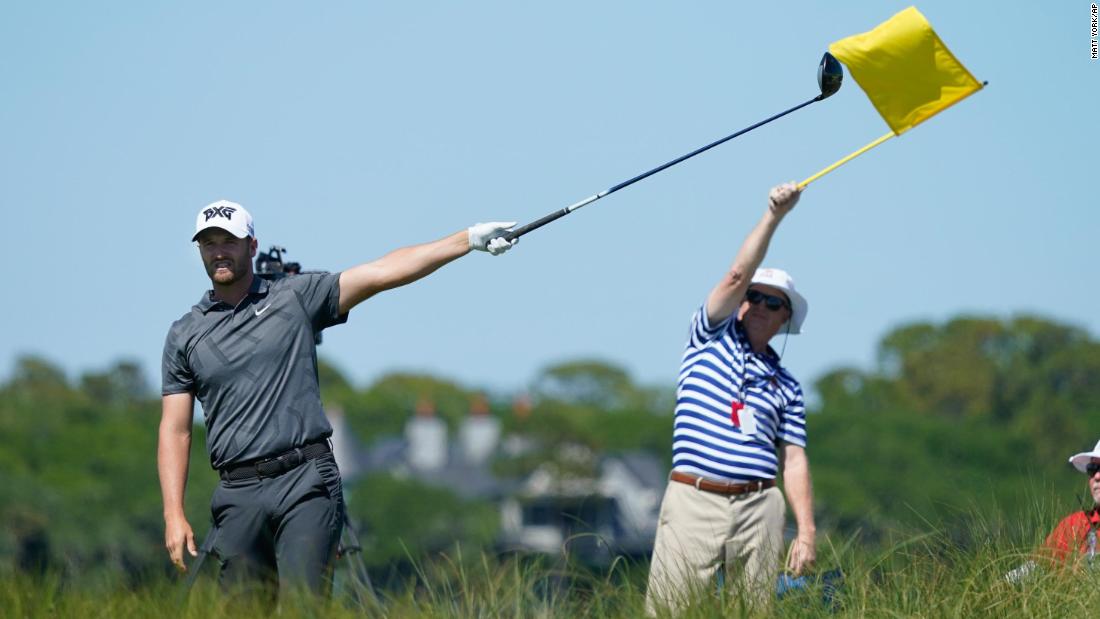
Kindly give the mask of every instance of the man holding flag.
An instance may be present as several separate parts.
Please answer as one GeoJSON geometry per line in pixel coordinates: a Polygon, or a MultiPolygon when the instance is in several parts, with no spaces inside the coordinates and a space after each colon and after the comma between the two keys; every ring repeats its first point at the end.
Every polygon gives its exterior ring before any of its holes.
{"type": "Polygon", "coordinates": [[[815,531],[811,481],[806,453],[805,409],[800,384],[780,363],[780,356],[767,344],[777,333],[799,334],[809,304],[795,288],[793,279],[781,269],[759,269],[775,229],[798,201],[801,192],[794,183],[773,187],[765,214],[745,240],[731,266],[693,316],[678,383],[673,436],[673,467],[660,512],[646,600],[647,613],[653,615],[660,609],[676,610],[712,588],[719,568],[724,568],[727,585],[750,604],[762,605],[773,595],[783,543],[784,499],[774,482],[781,466],[785,490],[798,526],[798,535],[792,545],[786,567],[798,575],[815,561],[815,531]]]}
{"type": "Polygon", "coordinates": [[[797,576],[816,560],[812,489],[806,453],[805,409],[800,386],[767,343],[778,333],[798,334],[809,307],[788,274],[778,269],[758,269],[776,227],[797,202],[802,188],[855,157],[912,128],[981,89],[983,85],[956,59],[919,11],[911,6],[872,30],[833,43],[828,50],[846,66],[890,128],[890,132],[802,182],[773,188],[765,215],[746,239],[731,267],[693,317],[678,384],[673,437],[673,468],[661,507],[645,607],[651,616],[661,609],[678,610],[700,595],[713,590],[716,572],[723,566],[728,584],[745,602],[758,607],[772,598],[782,544],[784,501],[774,483],[780,469],[783,473],[784,487],[799,529],[788,555],[787,568],[797,576]]]}

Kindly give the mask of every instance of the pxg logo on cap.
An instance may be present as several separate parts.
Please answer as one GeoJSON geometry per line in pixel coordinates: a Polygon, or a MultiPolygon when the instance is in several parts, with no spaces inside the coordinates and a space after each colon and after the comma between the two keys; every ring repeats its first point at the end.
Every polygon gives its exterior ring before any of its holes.
{"type": "Polygon", "coordinates": [[[238,238],[255,237],[253,219],[249,212],[239,204],[226,200],[219,200],[208,205],[199,211],[196,220],[196,231],[191,241],[196,241],[199,233],[208,228],[219,228],[225,230],[238,238]]]}
{"type": "Polygon", "coordinates": [[[233,206],[222,205],[220,206],[215,206],[204,209],[203,214],[205,215],[206,221],[209,221],[212,217],[217,216],[225,217],[227,219],[231,219],[233,214],[236,210],[233,206]]]}

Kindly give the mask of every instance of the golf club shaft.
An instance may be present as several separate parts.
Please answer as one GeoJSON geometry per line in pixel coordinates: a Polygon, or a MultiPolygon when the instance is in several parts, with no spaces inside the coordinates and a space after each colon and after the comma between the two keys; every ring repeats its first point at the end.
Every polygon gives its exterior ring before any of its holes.
{"type": "Polygon", "coordinates": [[[648,171],[616,185],[530,223],[515,229],[503,237],[510,241],[547,224],[597,200],[708,150],[804,107],[824,98],[820,95],[734,133],[648,171]]]}
{"type": "Polygon", "coordinates": [[[216,526],[212,526],[198,552],[196,559],[192,563],[181,594],[180,601],[181,606],[185,604],[192,588],[199,574],[204,561],[213,550],[217,535],[218,530],[216,526]]]}

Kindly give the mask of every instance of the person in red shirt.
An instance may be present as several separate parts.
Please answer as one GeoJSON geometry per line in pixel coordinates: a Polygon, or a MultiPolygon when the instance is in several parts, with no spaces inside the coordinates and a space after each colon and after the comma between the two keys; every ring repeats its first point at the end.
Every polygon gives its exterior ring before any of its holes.
{"type": "Polygon", "coordinates": [[[1093,503],[1090,507],[1069,515],[1061,521],[1045,540],[1044,549],[1049,557],[1062,564],[1067,564],[1083,559],[1091,563],[1097,553],[1097,535],[1100,528],[1100,441],[1092,451],[1077,454],[1069,459],[1070,464],[1088,476],[1087,486],[1093,503]]]}

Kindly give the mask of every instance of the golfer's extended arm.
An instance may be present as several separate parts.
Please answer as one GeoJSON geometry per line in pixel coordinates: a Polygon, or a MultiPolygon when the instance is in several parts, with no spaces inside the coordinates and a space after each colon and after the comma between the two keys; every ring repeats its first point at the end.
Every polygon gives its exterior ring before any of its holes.
{"type": "Polygon", "coordinates": [[[716,325],[731,315],[736,309],[744,295],[754,273],[763,260],[771,239],[783,216],[774,212],[769,208],[744,241],[728,272],[721,279],[708,296],[707,305],[708,322],[712,325],[716,325]]]}
{"type": "Polygon", "coordinates": [[[468,231],[463,230],[437,241],[398,249],[374,261],[356,266],[342,272],[339,281],[340,290],[339,309],[341,314],[346,313],[359,303],[380,292],[407,284],[426,276],[446,264],[470,252],[468,231]]]}
{"type": "Polygon", "coordinates": [[[808,461],[804,448],[791,444],[783,443],[783,475],[784,487],[788,501],[794,514],[798,530],[797,539],[813,545],[816,537],[816,529],[813,516],[813,498],[812,485],[808,461]]]}

